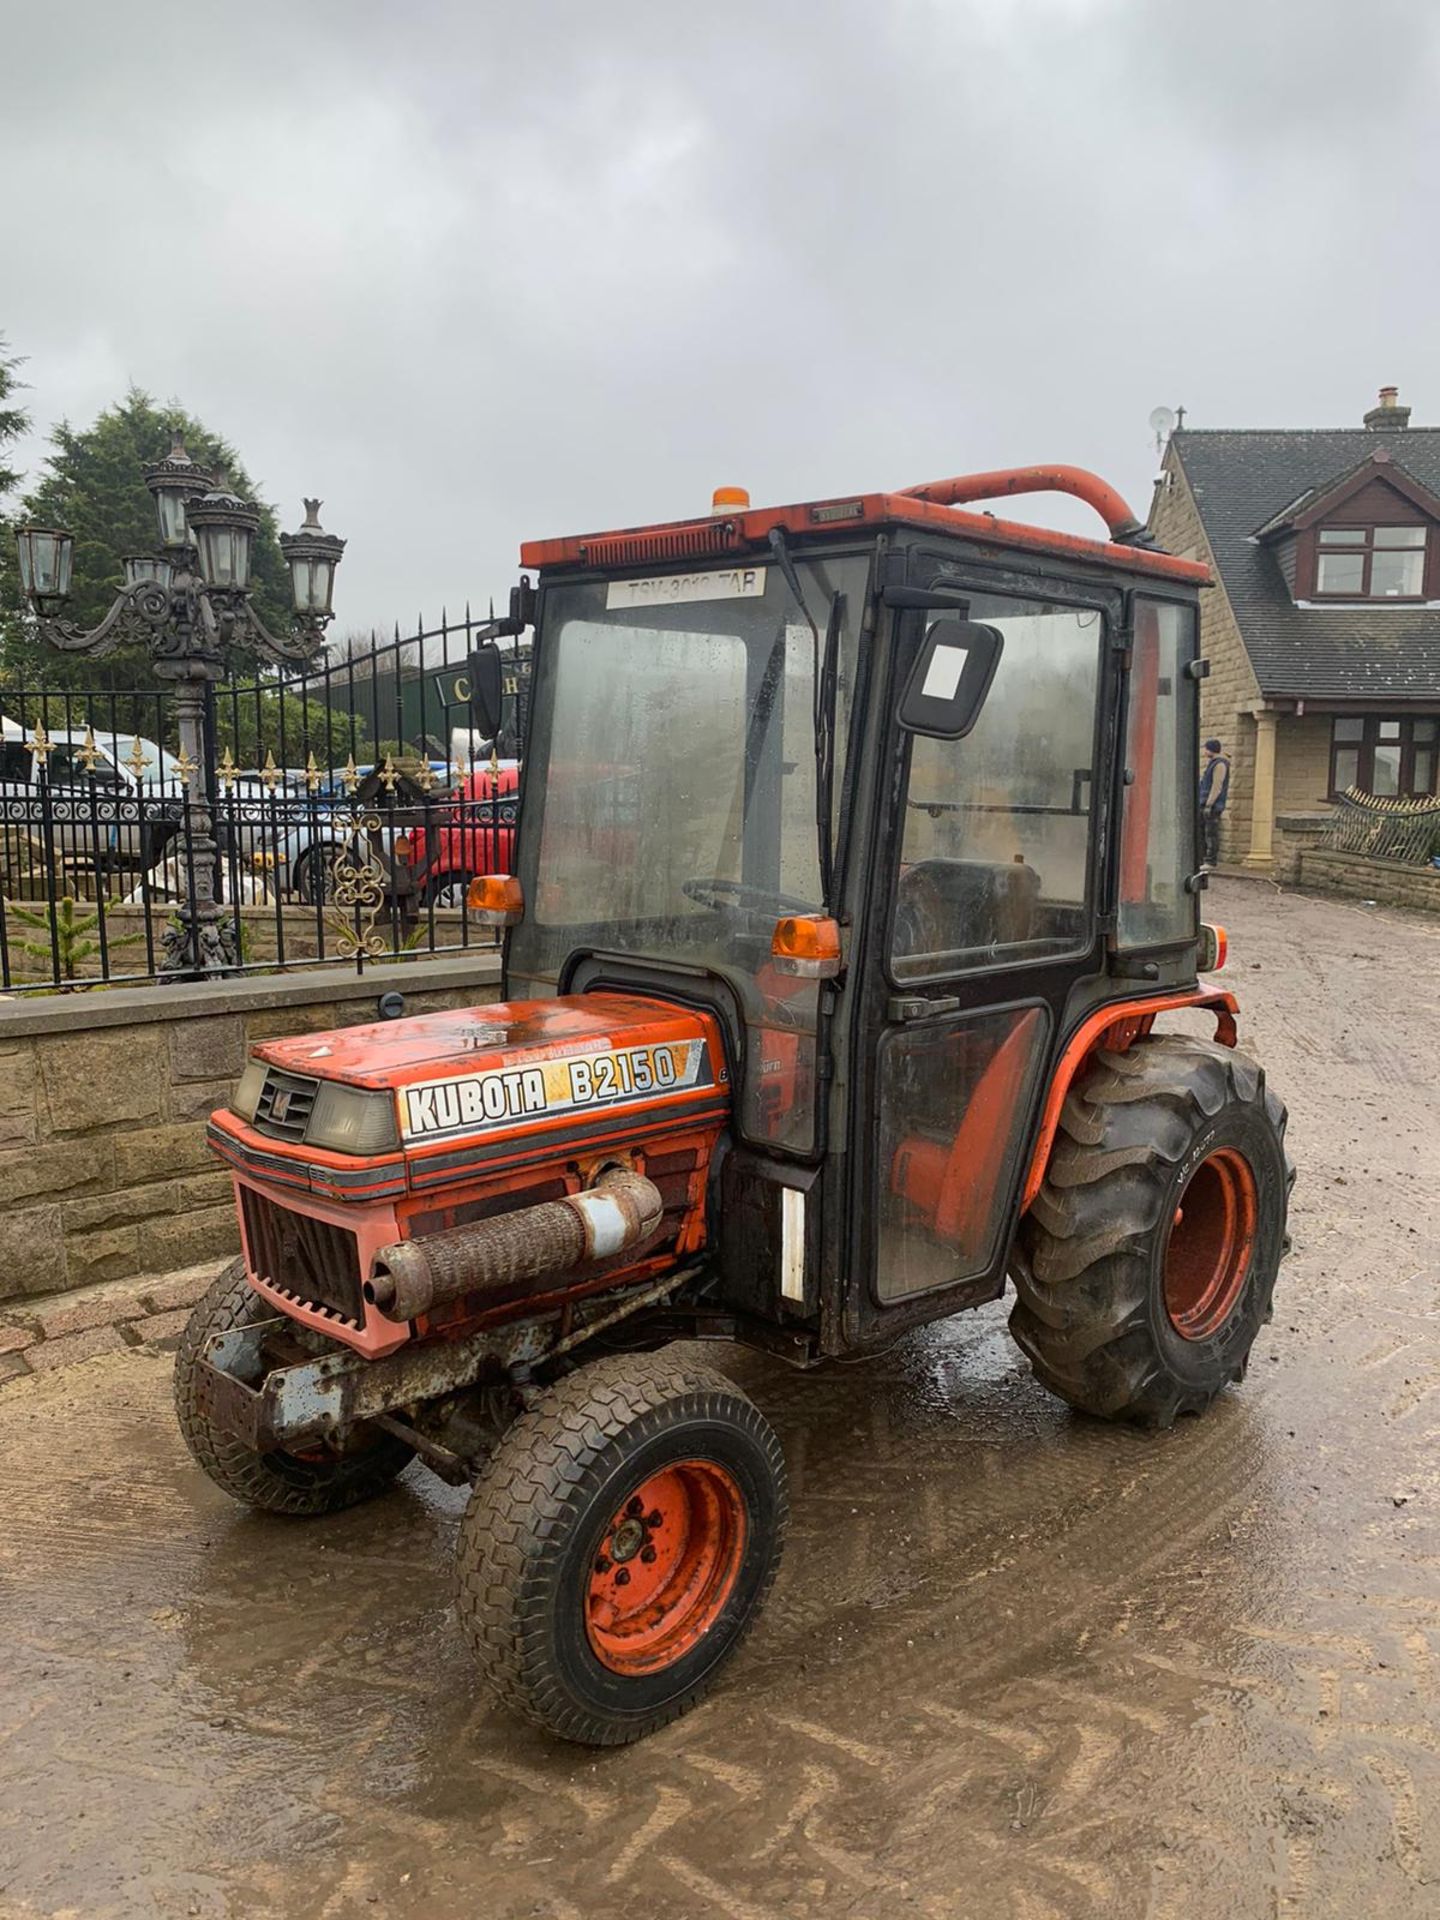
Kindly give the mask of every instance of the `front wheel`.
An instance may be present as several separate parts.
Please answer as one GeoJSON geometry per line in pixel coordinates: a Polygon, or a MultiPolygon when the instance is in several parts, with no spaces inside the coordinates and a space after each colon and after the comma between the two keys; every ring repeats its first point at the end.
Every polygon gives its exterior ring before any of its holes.
{"type": "Polygon", "coordinates": [[[487,1678],[505,1703],[555,1735],[595,1746],[626,1744],[668,1723],[701,1699],[754,1620],[777,1571],[788,1514],[780,1444],[763,1416],[732,1383],[710,1369],[662,1354],[607,1356],[562,1379],[513,1424],[483,1469],[460,1529],[460,1615],[487,1678]]]}
{"type": "Polygon", "coordinates": [[[413,1450],[392,1436],[378,1432],[371,1443],[339,1455],[320,1449],[305,1454],[259,1453],[209,1419],[200,1390],[199,1362],[207,1340],[267,1317],[271,1310],[248,1284],[242,1260],[228,1265],[194,1307],[179,1343],[174,1373],[174,1400],[180,1432],[193,1458],[214,1483],[233,1498],[257,1509],[295,1516],[313,1516],[336,1512],[381,1493],[413,1458],[413,1450]]]}
{"type": "Polygon", "coordinates": [[[1167,1034],[1137,1042],[1127,1053],[1100,1053],[1068,1097],[1042,1188],[1020,1228],[1014,1270],[1018,1299],[1009,1325],[1040,1381],[1071,1405],[1093,1414],[1167,1428],[1181,1413],[1199,1413],[1228,1382],[1242,1379],[1258,1329],[1270,1316],[1272,1292],[1285,1246],[1288,1199],[1293,1173],[1285,1148],[1286,1113],[1253,1060],[1214,1042],[1167,1034]]]}

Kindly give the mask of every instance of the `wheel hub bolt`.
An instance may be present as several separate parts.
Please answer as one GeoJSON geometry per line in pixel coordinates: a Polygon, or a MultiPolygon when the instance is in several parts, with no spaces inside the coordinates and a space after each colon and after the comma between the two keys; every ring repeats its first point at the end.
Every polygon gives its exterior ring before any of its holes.
{"type": "Polygon", "coordinates": [[[630,1574],[628,1568],[622,1566],[615,1572],[615,1585],[622,1586],[628,1585],[630,1578],[630,1574]]]}
{"type": "Polygon", "coordinates": [[[657,1528],[663,1523],[663,1516],[657,1508],[645,1517],[646,1526],[652,1529],[657,1528]]]}
{"type": "Polygon", "coordinates": [[[616,1562],[623,1562],[633,1558],[645,1544],[645,1531],[643,1522],[637,1517],[629,1517],[621,1522],[616,1528],[610,1544],[610,1554],[616,1562]]]}
{"type": "Polygon", "coordinates": [[[648,1544],[641,1549],[640,1557],[643,1563],[652,1563],[657,1559],[656,1550],[653,1545],[648,1544]]]}

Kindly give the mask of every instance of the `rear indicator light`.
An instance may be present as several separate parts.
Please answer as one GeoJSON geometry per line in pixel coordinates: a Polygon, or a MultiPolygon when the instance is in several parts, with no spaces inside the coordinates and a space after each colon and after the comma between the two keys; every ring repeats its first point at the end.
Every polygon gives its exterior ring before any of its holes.
{"type": "Polygon", "coordinates": [[[830,978],[839,973],[841,964],[841,944],[838,924],[829,917],[817,915],[787,916],[777,922],[772,941],[772,959],[777,971],[808,978],[830,978]]]}
{"type": "Polygon", "coordinates": [[[1228,956],[1228,938],[1224,927],[1201,923],[1197,957],[1197,970],[1201,972],[1217,971],[1223,968],[1228,956]]]}
{"type": "Polygon", "coordinates": [[[523,916],[523,894],[519,880],[511,875],[485,875],[471,880],[467,895],[467,905],[474,917],[483,923],[504,926],[516,925],[523,916]]]}

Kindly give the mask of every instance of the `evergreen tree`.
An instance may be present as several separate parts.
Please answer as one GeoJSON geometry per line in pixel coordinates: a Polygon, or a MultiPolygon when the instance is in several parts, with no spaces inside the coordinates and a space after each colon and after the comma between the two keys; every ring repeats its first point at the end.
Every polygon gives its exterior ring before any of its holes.
{"type": "MultiPolygon", "coordinates": [[[[144,482],[144,467],[165,457],[178,430],[192,459],[203,469],[224,471],[234,492],[253,500],[255,490],[233,447],[180,408],[159,409],[148,395],[133,386],[121,403],[101,413],[91,426],[79,432],[63,421],[52,433],[46,471],[23,501],[24,518],[67,528],[75,536],[73,593],[64,616],[79,627],[91,628],[103,617],[123,579],[123,555],[153,551],[159,540],[154,500],[144,482]]],[[[147,688],[158,685],[145,643],[128,643],[101,659],[63,654],[43,643],[10,592],[0,610],[0,678],[61,687],[147,688]]],[[[263,506],[253,565],[254,604],[270,631],[285,634],[292,624],[289,576],[278,544],[275,511],[263,506]]],[[[233,650],[239,664],[251,657],[242,644],[233,650]]]]}
{"type": "Polygon", "coordinates": [[[28,412],[14,403],[16,394],[23,384],[17,376],[23,359],[9,354],[5,337],[0,334],[0,658],[3,658],[3,640],[8,618],[19,602],[18,569],[14,547],[15,503],[9,498],[18,482],[20,473],[10,464],[15,444],[29,427],[28,412]]]}
{"type": "Polygon", "coordinates": [[[8,465],[9,451],[26,430],[29,424],[28,413],[13,402],[15,394],[23,384],[18,378],[17,370],[23,363],[22,358],[8,354],[5,336],[0,333],[0,505],[18,482],[19,473],[8,465]]]}

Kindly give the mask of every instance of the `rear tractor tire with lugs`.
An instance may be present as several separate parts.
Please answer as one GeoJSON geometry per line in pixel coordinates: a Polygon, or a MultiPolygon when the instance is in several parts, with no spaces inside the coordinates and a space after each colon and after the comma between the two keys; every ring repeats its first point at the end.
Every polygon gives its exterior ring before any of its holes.
{"type": "Polygon", "coordinates": [[[1102,1417],[1168,1428],[1179,1414],[1202,1412],[1228,1383],[1243,1379],[1253,1341],[1271,1313],[1271,1298],[1286,1239],[1286,1216],[1293,1171],[1285,1149],[1286,1113],[1255,1061],[1214,1041],[1168,1034],[1139,1040],[1126,1052],[1099,1052],[1068,1094],[1042,1187],[1020,1227],[1013,1267],[1018,1299],[1009,1325],[1042,1383],[1075,1408],[1102,1417]]]}

